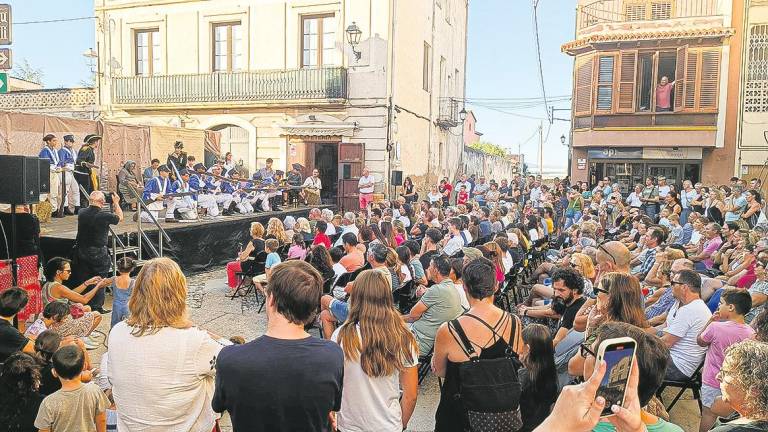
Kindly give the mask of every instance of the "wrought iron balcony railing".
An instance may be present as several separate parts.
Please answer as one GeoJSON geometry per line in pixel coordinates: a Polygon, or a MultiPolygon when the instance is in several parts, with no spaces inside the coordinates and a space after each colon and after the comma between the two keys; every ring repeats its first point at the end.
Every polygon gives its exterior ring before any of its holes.
{"type": "Polygon", "coordinates": [[[151,105],[229,102],[257,102],[278,101],[347,99],[347,69],[340,67],[303,69],[280,71],[234,72],[199,74],[120,77],[112,79],[112,103],[118,105],[151,105]]]}
{"type": "Polygon", "coordinates": [[[578,30],[602,23],[613,23],[637,21],[651,21],[682,18],[713,16],[719,15],[718,8],[718,0],[593,0],[579,6],[577,10],[577,26],[578,30]]]}

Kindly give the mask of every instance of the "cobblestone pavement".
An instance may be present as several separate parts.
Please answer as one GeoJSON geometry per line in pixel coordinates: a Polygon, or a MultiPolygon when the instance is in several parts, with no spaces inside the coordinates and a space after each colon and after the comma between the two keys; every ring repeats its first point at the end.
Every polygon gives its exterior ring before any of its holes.
{"type": "MultiPolygon", "coordinates": [[[[266,316],[265,312],[257,313],[258,305],[248,304],[245,308],[239,299],[234,300],[227,298],[226,274],[225,269],[221,268],[193,276],[188,278],[188,304],[190,318],[200,327],[225,337],[239,335],[249,341],[263,334],[266,328],[266,316]]],[[[421,385],[414,414],[409,424],[408,432],[425,432],[434,430],[434,413],[439,401],[439,392],[438,381],[434,375],[430,374],[421,385]]],[[[680,426],[687,432],[698,431],[698,407],[695,401],[691,400],[691,395],[688,391],[674,408],[671,414],[671,421],[680,426]]],[[[91,352],[92,359],[96,365],[107,347],[103,346],[91,352]]],[[[221,421],[223,431],[232,431],[227,415],[221,421]]],[[[109,319],[104,319],[99,329],[106,334],[109,329],[109,319]]],[[[673,393],[667,390],[665,399],[669,401],[673,398],[673,393]]]]}

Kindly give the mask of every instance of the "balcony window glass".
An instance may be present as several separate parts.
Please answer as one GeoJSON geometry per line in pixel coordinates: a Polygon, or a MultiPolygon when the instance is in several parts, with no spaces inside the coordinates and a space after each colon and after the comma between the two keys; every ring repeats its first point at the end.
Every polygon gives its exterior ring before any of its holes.
{"type": "Polygon", "coordinates": [[[336,47],[336,33],[337,21],[335,16],[331,14],[325,15],[315,15],[302,17],[302,57],[301,59],[302,67],[313,67],[330,66],[339,64],[338,51],[336,47]]]}
{"type": "Polygon", "coordinates": [[[213,27],[213,72],[226,72],[244,70],[244,64],[242,28],[240,22],[228,23],[215,24],[213,27]]]}
{"type": "Polygon", "coordinates": [[[137,30],[135,33],[135,72],[137,76],[144,76],[159,75],[161,70],[161,63],[160,52],[161,54],[159,31],[158,29],[149,29],[147,30],[137,30]]]}

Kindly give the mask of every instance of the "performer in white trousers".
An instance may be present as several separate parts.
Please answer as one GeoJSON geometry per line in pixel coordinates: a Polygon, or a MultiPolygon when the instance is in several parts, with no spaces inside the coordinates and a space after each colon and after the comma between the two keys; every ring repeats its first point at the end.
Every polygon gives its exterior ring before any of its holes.
{"type": "Polygon", "coordinates": [[[214,196],[208,192],[208,176],[206,176],[207,168],[202,163],[198,163],[194,167],[196,173],[190,176],[189,183],[190,190],[197,193],[195,197],[198,206],[206,210],[208,217],[217,217],[219,214],[219,210],[214,196]]]}
{"type": "MultiPolygon", "coordinates": [[[[46,196],[53,208],[53,217],[59,217],[58,212],[61,195],[61,171],[60,160],[57,149],[58,145],[58,139],[52,134],[47,134],[43,139],[45,145],[39,154],[39,158],[46,159],[50,162],[50,191],[46,196]]],[[[46,194],[41,194],[40,199],[41,201],[45,200],[46,194]]]]}
{"type": "MultiPolygon", "coordinates": [[[[169,178],[169,170],[167,166],[162,165],[158,168],[159,176],[153,178],[145,184],[142,198],[151,214],[156,220],[159,220],[159,214],[166,206],[166,218],[173,218],[173,214],[176,204],[174,197],[166,197],[166,195],[172,192],[171,187],[171,181],[169,178]]],[[[151,218],[146,212],[142,212],[141,217],[142,221],[151,222],[151,218]]]]}
{"type": "MultiPolygon", "coordinates": [[[[219,179],[211,177],[206,178],[206,184],[210,192],[213,192],[213,196],[215,200],[216,204],[221,204],[225,215],[230,214],[229,208],[232,202],[233,197],[231,193],[226,193],[222,186],[223,182],[219,179]]],[[[221,176],[221,167],[217,165],[213,167],[212,175],[221,176]]]]}
{"type": "MultiPolygon", "coordinates": [[[[176,222],[172,209],[179,211],[182,220],[197,220],[197,203],[194,199],[193,195],[186,195],[178,197],[172,197],[173,207],[170,205],[167,207],[166,222],[176,222]]],[[[171,184],[171,194],[187,193],[192,192],[189,185],[190,175],[187,169],[183,169],[179,171],[180,178],[171,184]]]]}
{"type": "Polygon", "coordinates": [[[242,189],[251,187],[250,182],[245,181],[241,181],[239,173],[236,169],[233,169],[228,172],[228,176],[232,179],[232,182],[226,182],[221,186],[224,188],[224,192],[232,195],[232,202],[235,206],[236,211],[241,214],[246,214],[253,213],[253,207],[247,198],[247,193],[242,191],[242,189]]]}
{"type": "Polygon", "coordinates": [[[75,163],[77,152],[73,149],[74,139],[74,135],[65,135],[63,138],[64,142],[64,146],[58,150],[58,154],[62,168],[65,172],[65,178],[66,184],[64,189],[66,196],[64,214],[69,215],[75,214],[79,211],[80,205],[80,195],[79,186],[74,175],[75,163]]]}

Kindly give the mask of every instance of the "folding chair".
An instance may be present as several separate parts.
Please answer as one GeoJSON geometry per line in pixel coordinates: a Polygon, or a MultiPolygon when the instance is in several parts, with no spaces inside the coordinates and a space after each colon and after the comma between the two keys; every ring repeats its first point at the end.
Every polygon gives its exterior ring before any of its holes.
{"type": "Polygon", "coordinates": [[[232,299],[243,297],[247,297],[255,288],[252,278],[260,274],[263,274],[265,270],[265,264],[267,253],[264,251],[260,251],[255,257],[244,262],[245,270],[234,273],[239,280],[239,282],[233,293],[229,298],[232,299]],[[242,288],[247,288],[245,292],[241,294],[242,288]]]}
{"type": "Polygon", "coordinates": [[[691,389],[694,398],[697,402],[699,407],[700,413],[702,412],[702,405],[700,392],[702,384],[702,376],[701,371],[705,362],[702,362],[697,368],[693,374],[689,379],[680,381],[676,380],[664,380],[656,393],[657,397],[661,400],[664,389],[668,387],[672,387],[680,389],[670,404],[666,408],[667,412],[670,412],[674,406],[682,396],[686,389],[691,389]]]}

